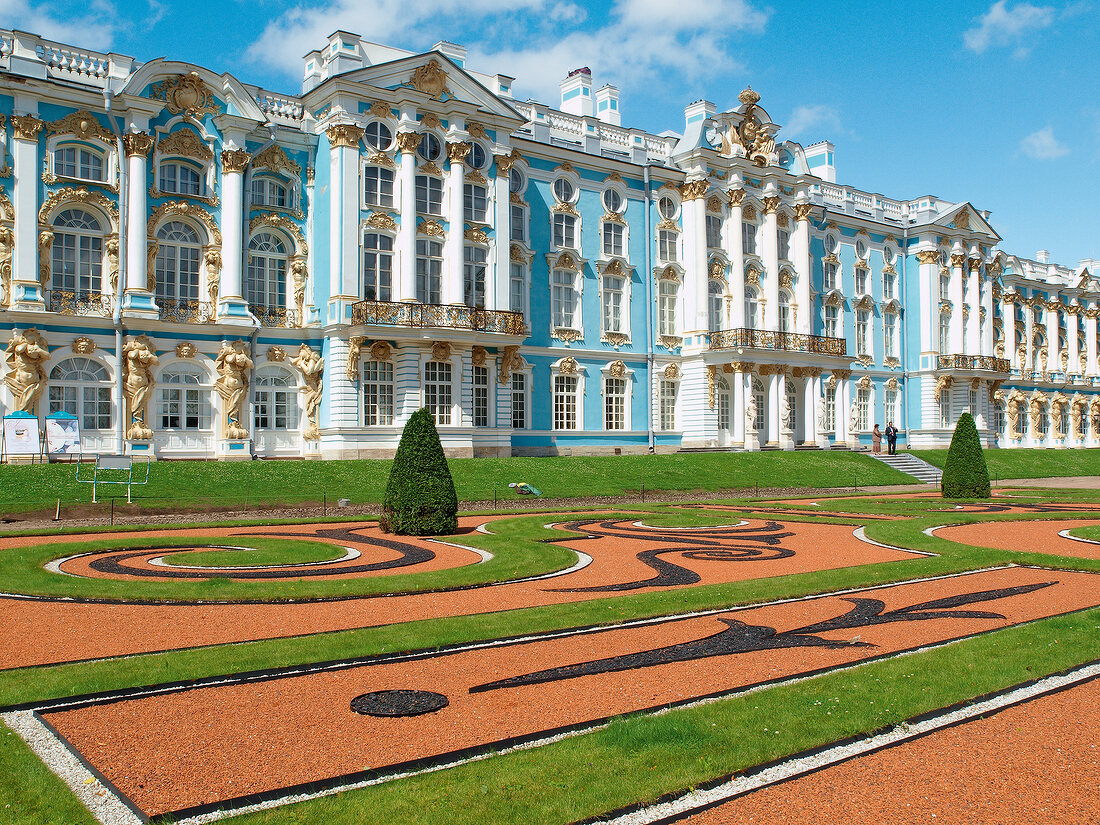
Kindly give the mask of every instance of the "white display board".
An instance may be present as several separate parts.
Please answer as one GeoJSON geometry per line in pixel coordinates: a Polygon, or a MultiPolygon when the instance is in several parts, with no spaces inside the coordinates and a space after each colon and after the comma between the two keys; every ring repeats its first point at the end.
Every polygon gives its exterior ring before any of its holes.
{"type": "Polygon", "coordinates": [[[35,417],[13,416],[4,416],[3,424],[4,444],[4,452],[8,455],[39,455],[41,451],[41,442],[39,420],[35,417]]]}
{"type": "Polygon", "coordinates": [[[47,416],[46,421],[46,452],[50,455],[64,455],[81,454],[79,420],[74,417],[55,417],[47,416]]]}

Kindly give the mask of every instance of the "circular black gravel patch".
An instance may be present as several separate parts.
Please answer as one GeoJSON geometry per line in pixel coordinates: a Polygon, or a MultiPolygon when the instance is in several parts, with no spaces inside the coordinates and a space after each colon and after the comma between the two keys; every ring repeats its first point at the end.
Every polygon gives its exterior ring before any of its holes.
{"type": "Polygon", "coordinates": [[[437,711],[447,707],[449,702],[446,696],[435,692],[415,690],[386,690],[359,695],[352,700],[350,706],[352,711],[360,714],[381,717],[404,717],[415,716],[437,711]]]}

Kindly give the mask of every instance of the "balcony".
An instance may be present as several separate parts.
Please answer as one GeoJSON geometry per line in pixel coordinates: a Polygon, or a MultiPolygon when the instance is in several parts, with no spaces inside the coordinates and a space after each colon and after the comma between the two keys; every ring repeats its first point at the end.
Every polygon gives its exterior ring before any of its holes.
{"type": "Polygon", "coordinates": [[[743,328],[711,332],[710,338],[710,350],[734,349],[738,348],[794,352],[835,356],[846,356],[846,341],[840,338],[743,328]]]}
{"type": "Polygon", "coordinates": [[[214,320],[214,305],[209,302],[202,302],[195,300],[180,300],[157,297],[157,302],[159,306],[161,320],[182,323],[204,323],[214,320]]]}
{"type": "Polygon", "coordinates": [[[269,328],[276,328],[281,327],[292,328],[298,326],[298,314],[296,310],[280,307],[270,307],[263,305],[249,304],[249,310],[257,319],[262,327],[269,328]]]}
{"type": "Polygon", "coordinates": [[[937,368],[941,370],[952,370],[989,371],[1008,374],[1011,370],[1009,359],[997,358],[992,356],[964,355],[939,355],[937,361],[937,368]]]}
{"type": "Polygon", "coordinates": [[[493,333],[523,337],[526,331],[522,313],[477,308],[460,305],[445,305],[365,300],[352,304],[352,325],[451,329],[493,333]]]}
{"type": "Polygon", "coordinates": [[[112,298],[99,292],[85,291],[51,290],[46,293],[46,304],[48,311],[67,316],[95,316],[110,317],[112,313],[112,298]]]}

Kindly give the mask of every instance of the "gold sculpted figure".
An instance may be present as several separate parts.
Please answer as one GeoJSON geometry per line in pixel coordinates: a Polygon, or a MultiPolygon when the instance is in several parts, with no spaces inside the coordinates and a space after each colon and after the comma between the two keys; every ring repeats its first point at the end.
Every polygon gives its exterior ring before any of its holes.
{"type": "Polygon", "coordinates": [[[5,377],[5,381],[14,398],[14,410],[34,413],[36,402],[46,384],[47,375],[41,364],[50,358],[46,342],[37,329],[32,328],[22,332],[16,332],[6,348],[7,355],[6,360],[11,370],[5,377]]]}
{"type": "Polygon", "coordinates": [[[299,347],[299,354],[290,362],[302,372],[306,385],[302,390],[308,424],[303,434],[304,440],[315,440],[320,437],[318,423],[318,413],[322,397],[324,359],[308,345],[304,343],[299,347]]]}
{"type": "Polygon", "coordinates": [[[153,386],[152,367],[158,365],[159,361],[148,338],[143,334],[123,345],[124,367],[124,391],[129,408],[130,426],[126,434],[127,438],[133,440],[150,440],[153,434],[146,422],[146,411],[151,390],[153,386]]]}
{"type": "Polygon", "coordinates": [[[241,409],[248,387],[248,371],[253,367],[253,361],[246,352],[243,341],[237,340],[231,344],[225,343],[216,360],[216,367],[219,377],[214,385],[225,403],[226,421],[225,437],[229,439],[245,439],[249,437],[248,430],[241,426],[241,409]]]}

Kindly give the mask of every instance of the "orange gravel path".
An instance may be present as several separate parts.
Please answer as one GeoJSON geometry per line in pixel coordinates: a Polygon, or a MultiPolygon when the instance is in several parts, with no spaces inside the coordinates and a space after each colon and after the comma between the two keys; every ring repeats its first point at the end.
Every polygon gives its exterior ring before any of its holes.
{"type": "MultiPolygon", "coordinates": [[[[560,543],[594,557],[592,565],[568,575],[537,581],[511,583],[458,591],[292,604],[150,605],[55,602],[0,598],[0,627],[20,627],[20,633],[0,635],[0,669],[252,640],[292,636],[602,598],[617,593],[551,592],[557,588],[589,587],[647,579],[655,572],[634,557],[637,551],[662,547],[661,536],[692,532],[652,530],[653,539],[575,539],[564,533],[560,543]]],[[[688,559],[679,553],[665,557],[700,574],[702,584],[729,582],[915,558],[912,554],[874,546],[853,538],[851,526],[790,523],[781,526],[795,535],[782,539],[782,547],[795,551],[792,557],[763,561],[728,562],[705,559],[688,559]]],[[[436,553],[448,550],[444,545],[428,544],[436,553]]],[[[467,527],[487,520],[480,518],[463,521],[467,527]]],[[[202,531],[203,535],[226,535],[226,531],[202,531]]],[[[382,536],[375,527],[363,534],[382,536]]],[[[756,519],[749,526],[765,524],[756,519]]]]}
{"type": "Polygon", "coordinates": [[[772,637],[741,633],[722,619],[783,633],[848,614],[856,602],[831,596],[688,619],[444,655],[421,660],[358,666],[340,671],[283,677],[259,683],[203,688],[43,714],[98,770],[149,815],[158,814],[440,755],[521,736],[781,678],[1096,605],[1100,600],[1097,575],[1016,567],[880,588],[858,594],[859,599],[881,599],[886,612],[952,596],[1051,582],[1051,586],[958,607],[958,615],[842,627],[813,632],[836,647],[793,643],[777,648],[754,642],[688,661],[659,661],[615,672],[558,674],[553,680],[471,692],[471,688],[540,671],[647,652],[663,646],[694,643],[726,631],[740,639],[772,637]],[[450,706],[424,716],[390,719],[361,716],[350,711],[350,700],[363,693],[391,689],[429,690],[447,695],[450,706]]]}
{"type": "Polygon", "coordinates": [[[984,718],[946,729],[814,773],[756,791],[682,821],[683,825],[787,825],[810,820],[816,825],[1025,825],[1032,822],[1062,825],[1097,825],[1100,813],[1100,679],[1029,702],[984,718]]]}
{"type": "Polygon", "coordinates": [[[1021,552],[1031,552],[1094,559],[1100,559],[1100,545],[1065,538],[1057,534],[1061,531],[1100,524],[1098,520],[1058,520],[1052,521],[1003,522],[962,525],[940,528],[934,532],[936,537],[973,546],[1021,552]]]}

